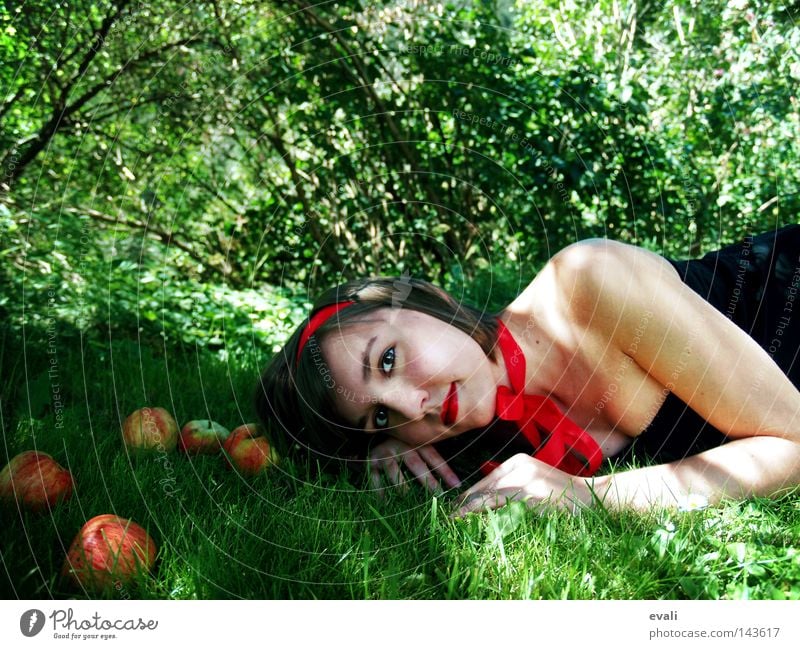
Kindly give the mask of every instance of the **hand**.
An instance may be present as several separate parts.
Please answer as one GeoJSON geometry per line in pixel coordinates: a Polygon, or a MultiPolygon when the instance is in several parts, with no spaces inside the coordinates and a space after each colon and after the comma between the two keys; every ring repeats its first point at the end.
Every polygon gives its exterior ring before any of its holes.
{"type": "Polygon", "coordinates": [[[456,488],[461,486],[461,481],[433,446],[427,445],[414,448],[398,440],[390,438],[376,446],[370,451],[368,458],[372,484],[381,494],[383,491],[381,473],[385,474],[391,484],[398,485],[405,485],[406,481],[400,467],[400,463],[404,464],[420,483],[433,493],[442,493],[442,488],[438,480],[434,477],[433,472],[437,473],[448,488],[456,488]]]}
{"type": "Polygon", "coordinates": [[[524,501],[530,508],[544,502],[549,506],[559,507],[574,513],[579,504],[591,505],[592,496],[589,488],[584,480],[568,474],[526,454],[520,453],[507,460],[490,474],[466,491],[460,498],[461,507],[454,513],[453,517],[463,516],[467,513],[502,507],[509,501],[524,501]]]}

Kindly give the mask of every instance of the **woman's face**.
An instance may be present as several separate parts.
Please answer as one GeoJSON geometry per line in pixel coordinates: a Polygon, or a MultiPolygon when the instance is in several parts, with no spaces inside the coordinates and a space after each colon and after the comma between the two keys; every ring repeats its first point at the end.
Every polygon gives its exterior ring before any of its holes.
{"type": "Polygon", "coordinates": [[[322,353],[330,369],[339,413],[352,426],[368,433],[383,432],[412,446],[423,445],[457,435],[466,431],[488,425],[494,417],[497,387],[503,379],[505,368],[491,361],[473,338],[443,321],[418,311],[385,307],[368,314],[363,322],[349,323],[339,331],[327,334],[321,344],[322,353]],[[448,400],[449,407],[443,419],[443,403],[453,390],[455,397],[448,400]]]}

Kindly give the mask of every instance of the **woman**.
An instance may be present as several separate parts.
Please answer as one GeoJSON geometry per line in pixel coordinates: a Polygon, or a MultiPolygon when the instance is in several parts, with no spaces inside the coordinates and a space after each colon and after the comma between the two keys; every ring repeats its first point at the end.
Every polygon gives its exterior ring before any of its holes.
{"type": "Polygon", "coordinates": [[[500,506],[511,500],[569,508],[601,503],[606,507],[640,509],[777,494],[800,483],[800,361],[795,362],[800,340],[800,314],[794,313],[800,278],[800,226],[788,226],[689,261],[674,261],[637,247],[603,239],[579,241],[556,254],[514,302],[492,316],[465,305],[426,282],[403,277],[344,283],[319,297],[309,318],[265,369],[257,396],[258,411],[274,438],[282,437],[320,461],[365,459],[377,489],[383,475],[396,485],[403,482],[401,463],[425,486],[459,488],[461,481],[450,465],[463,459],[471,448],[511,458],[481,464],[484,477],[463,494],[457,514],[500,506]],[[595,476],[602,460],[626,458],[640,452],[661,464],[595,476]]]}

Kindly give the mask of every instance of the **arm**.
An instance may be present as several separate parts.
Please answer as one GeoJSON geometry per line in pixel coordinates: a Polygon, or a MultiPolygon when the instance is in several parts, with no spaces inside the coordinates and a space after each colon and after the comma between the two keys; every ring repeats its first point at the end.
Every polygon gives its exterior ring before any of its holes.
{"type": "Polygon", "coordinates": [[[680,508],[695,500],[714,505],[724,499],[742,499],[752,496],[773,496],[800,483],[800,444],[783,438],[768,436],[755,436],[737,440],[676,462],[625,471],[595,478],[581,478],[567,474],[525,454],[517,454],[463,494],[458,515],[503,506],[510,500],[522,500],[533,506],[542,504],[574,511],[578,505],[592,506],[598,503],[611,510],[630,509],[646,511],[653,507],[680,508]]]}
{"type": "MultiPolygon", "coordinates": [[[[800,484],[800,444],[783,438],[770,436],[753,436],[732,441],[724,445],[676,462],[620,472],[586,481],[586,486],[591,488],[604,505],[612,509],[627,508],[645,510],[653,506],[673,507],[687,501],[690,495],[701,496],[711,504],[716,504],[725,498],[738,500],[754,496],[772,496],[800,484]]],[[[587,493],[578,487],[583,496],[582,501],[588,505],[587,493]]]]}
{"type": "Polygon", "coordinates": [[[554,258],[561,278],[559,286],[570,298],[570,319],[597,334],[627,354],[651,377],[676,394],[707,421],[733,439],[728,444],[673,463],[622,472],[589,480],[575,478],[526,456],[515,456],[465,494],[468,500],[461,512],[499,504],[508,497],[550,502],[571,507],[574,502],[592,503],[590,490],[609,507],[645,509],[654,505],[676,505],[694,493],[714,504],[725,498],[741,499],[753,495],[771,495],[800,484],[800,393],[761,347],[743,331],[683,283],[668,263],[650,251],[607,240],[593,240],[572,245],[554,258]]]}

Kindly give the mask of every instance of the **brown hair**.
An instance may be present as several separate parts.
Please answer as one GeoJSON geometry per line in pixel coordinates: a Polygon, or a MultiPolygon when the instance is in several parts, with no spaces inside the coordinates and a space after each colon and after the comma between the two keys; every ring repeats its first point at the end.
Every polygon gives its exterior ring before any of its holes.
{"type": "Polygon", "coordinates": [[[335,408],[335,384],[322,354],[319,342],[330,332],[339,331],[349,323],[362,322],[369,313],[384,307],[412,309],[440,319],[468,334],[478,343],[489,358],[496,359],[497,323],[495,314],[486,313],[456,300],[444,290],[426,281],[403,276],[399,277],[379,277],[347,282],[326,291],[315,301],[309,317],[325,306],[347,300],[356,302],[330,317],[309,339],[295,364],[299,340],[307,320],[295,331],[281,350],[271,359],[263,373],[256,394],[256,410],[278,452],[285,455],[300,452],[324,469],[341,469],[345,464],[357,463],[365,459],[370,445],[383,439],[380,435],[365,434],[343,420],[335,408]]]}

